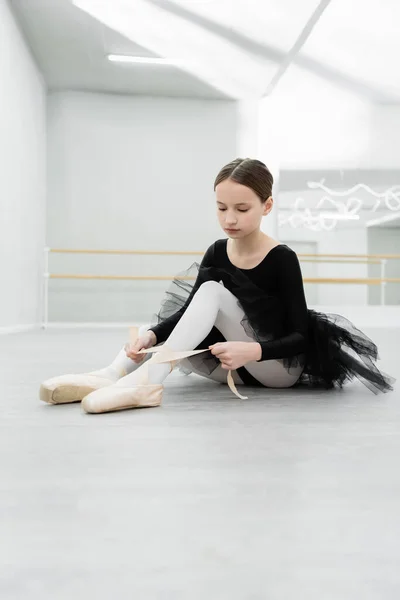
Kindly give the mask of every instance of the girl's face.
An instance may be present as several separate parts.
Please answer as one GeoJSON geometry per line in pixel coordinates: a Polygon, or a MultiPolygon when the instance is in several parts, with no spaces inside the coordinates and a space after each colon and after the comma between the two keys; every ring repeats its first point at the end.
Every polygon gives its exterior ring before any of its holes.
{"type": "Polygon", "coordinates": [[[227,235],[232,238],[242,238],[252,233],[256,230],[260,228],[262,217],[267,215],[273,207],[273,200],[270,196],[267,201],[263,203],[258,196],[252,189],[228,179],[226,179],[216,186],[216,193],[217,213],[220,225],[227,235]]]}

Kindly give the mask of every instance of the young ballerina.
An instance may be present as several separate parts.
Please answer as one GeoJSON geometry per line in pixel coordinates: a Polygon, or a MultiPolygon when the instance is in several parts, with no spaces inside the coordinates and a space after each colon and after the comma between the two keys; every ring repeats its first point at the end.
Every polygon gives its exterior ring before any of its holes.
{"type": "Polygon", "coordinates": [[[185,372],[193,372],[221,383],[226,383],[229,370],[235,385],[286,388],[301,384],[310,386],[341,387],[346,382],[357,376],[373,393],[391,391],[394,379],[380,372],[375,364],[378,354],[376,345],[344,317],[315,312],[307,308],[300,265],[294,251],[260,231],[261,220],[273,209],[272,187],[273,179],[266,165],[256,159],[237,159],[223,167],[217,176],[214,185],[219,223],[229,239],[219,239],[208,248],[200,265],[194,264],[185,276],[195,269],[197,277],[193,286],[184,278],[175,278],[163,301],[155,325],[140,328],[137,339],[124,347],[108,367],[86,374],[56,377],[43,383],[40,392],[40,399],[53,404],[81,401],[85,412],[98,413],[128,408],[158,406],[161,402],[164,381],[177,361],[185,372]],[[195,355],[179,360],[184,352],[195,355]]]}

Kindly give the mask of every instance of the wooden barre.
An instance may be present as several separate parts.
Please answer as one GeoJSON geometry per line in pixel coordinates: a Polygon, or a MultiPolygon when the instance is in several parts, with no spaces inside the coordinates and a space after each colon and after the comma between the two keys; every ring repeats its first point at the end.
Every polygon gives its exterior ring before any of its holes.
{"type": "Polygon", "coordinates": [[[319,263],[324,263],[324,264],[328,263],[339,264],[339,263],[346,264],[376,264],[380,265],[382,263],[378,260],[346,260],[332,259],[334,260],[328,259],[311,259],[305,258],[307,259],[300,259],[300,262],[319,263]]]}
{"type": "Polygon", "coordinates": [[[49,252],[56,253],[71,253],[94,254],[115,254],[138,255],[204,255],[204,252],[196,251],[159,251],[125,250],[102,250],[80,249],[57,249],[49,248],[49,252]]]}
{"type": "MultiPolygon", "coordinates": [[[[135,251],[92,251],[88,250],[83,253],[118,254],[143,255],[147,254],[160,255],[204,255],[200,252],[178,252],[170,251],[172,252],[156,251],[149,252],[135,251]]],[[[332,263],[336,264],[340,263],[347,264],[381,264],[379,260],[350,260],[352,259],[344,260],[335,259],[333,260],[329,259],[313,258],[307,258],[301,259],[302,255],[298,254],[302,262],[319,263],[332,263]]],[[[73,252],[81,252],[79,251],[70,251],[73,252]]],[[[67,252],[65,251],[59,251],[62,252],[67,252]]],[[[54,252],[53,250],[50,251],[54,252]]]]}
{"type": "Polygon", "coordinates": [[[379,285],[383,283],[400,283],[400,278],[303,278],[304,283],[333,283],[356,284],[379,285]]]}
{"type": "MultiPolygon", "coordinates": [[[[150,281],[161,280],[172,281],[175,277],[167,276],[127,276],[111,275],[107,275],[65,274],[49,274],[49,279],[90,279],[113,280],[146,280],[150,281]]],[[[183,276],[178,278],[181,280],[195,280],[196,278],[192,276],[183,276]]]]}
{"type": "MultiPolygon", "coordinates": [[[[175,277],[167,276],[130,276],[108,275],[74,274],[50,274],[47,276],[51,279],[84,279],[115,280],[132,280],[137,281],[141,280],[146,281],[172,281],[175,277]]],[[[315,278],[303,278],[304,283],[333,283],[358,284],[379,285],[382,283],[400,283],[400,278],[326,278],[319,277],[315,278]]],[[[192,276],[181,276],[179,280],[195,280],[196,278],[192,276]]]]}
{"type": "Polygon", "coordinates": [[[315,257],[344,258],[367,259],[400,259],[400,254],[358,254],[311,254],[299,253],[298,256],[301,257],[315,257]]]}
{"type": "MultiPolygon", "coordinates": [[[[122,250],[70,249],[48,248],[48,251],[54,253],[65,253],[100,254],[115,254],[138,255],[197,255],[202,256],[205,252],[195,251],[167,251],[161,250],[157,251],[145,250],[122,250]]],[[[345,254],[315,254],[299,253],[298,256],[308,258],[344,258],[367,259],[400,259],[400,254],[373,254],[369,255],[345,254]]]]}

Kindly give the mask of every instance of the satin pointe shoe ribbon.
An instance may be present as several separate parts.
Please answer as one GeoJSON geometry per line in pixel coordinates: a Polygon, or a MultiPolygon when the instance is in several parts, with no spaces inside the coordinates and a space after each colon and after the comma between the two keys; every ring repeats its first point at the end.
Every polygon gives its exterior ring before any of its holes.
{"type": "MultiPolygon", "coordinates": [[[[198,354],[209,351],[208,348],[200,350],[180,351],[171,350],[166,344],[146,349],[140,350],[137,354],[155,354],[153,361],[153,364],[171,363],[171,372],[178,362],[183,359],[198,354]]],[[[227,376],[227,383],[230,389],[239,399],[246,400],[249,398],[242,395],[238,392],[233,379],[231,370],[229,370],[227,376]]],[[[147,368],[142,370],[142,377],[140,381],[143,385],[148,384],[148,362],[142,366],[147,368]]],[[[138,328],[133,326],[130,330],[130,341],[133,345],[138,336],[138,328]]]]}

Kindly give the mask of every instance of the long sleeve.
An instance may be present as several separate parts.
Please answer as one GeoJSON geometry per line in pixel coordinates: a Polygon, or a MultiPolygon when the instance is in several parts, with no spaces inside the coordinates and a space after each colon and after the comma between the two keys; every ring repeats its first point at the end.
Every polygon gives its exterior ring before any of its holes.
{"type": "MultiPolygon", "coordinates": [[[[177,324],[189,305],[193,297],[203,282],[199,274],[198,275],[191,292],[186,302],[183,307],[171,316],[163,321],[159,324],[153,327],[149,328],[149,330],[155,333],[157,340],[157,344],[164,342],[169,336],[177,324]]],[[[213,265],[214,261],[214,251],[215,243],[209,247],[204,255],[200,265],[200,267],[209,267],[213,265]]]]}
{"type": "Polygon", "coordinates": [[[308,328],[308,314],[300,265],[296,253],[286,246],[280,255],[279,264],[277,264],[278,292],[286,312],[288,334],[280,338],[266,342],[261,342],[262,352],[262,356],[259,362],[266,360],[284,358],[297,355],[305,351],[307,346],[308,328]]]}

